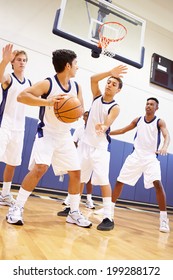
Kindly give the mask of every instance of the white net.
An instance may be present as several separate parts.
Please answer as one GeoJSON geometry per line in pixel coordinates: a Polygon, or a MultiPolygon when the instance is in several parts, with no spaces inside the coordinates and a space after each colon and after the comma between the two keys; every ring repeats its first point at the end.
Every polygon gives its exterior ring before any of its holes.
{"type": "Polygon", "coordinates": [[[127,29],[121,24],[116,22],[107,22],[103,24],[102,24],[99,31],[100,40],[99,44],[102,49],[102,51],[101,53],[110,57],[114,57],[116,53],[116,46],[123,40],[127,33],[127,29]]]}
{"type": "Polygon", "coordinates": [[[113,57],[115,56],[115,52],[117,43],[115,40],[115,42],[111,42],[106,38],[104,38],[104,42],[105,41],[103,44],[103,39],[101,44],[102,50],[101,54],[106,55],[112,58],[113,57]]]}

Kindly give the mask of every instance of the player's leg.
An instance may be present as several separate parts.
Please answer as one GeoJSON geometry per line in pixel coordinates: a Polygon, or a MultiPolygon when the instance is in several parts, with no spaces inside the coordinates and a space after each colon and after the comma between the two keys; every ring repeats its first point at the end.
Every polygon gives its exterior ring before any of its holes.
{"type": "Polygon", "coordinates": [[[18,195],[17,195],[15,204],[11,207],[10,206],[9,212],[6,217],[8,223],[14,224],[17,225],[22,225],[24,224],[22,215],[24,208],[24,206],[30,195],[34,189],[37,185],[40,180],[47,170],[48,168],[48,166],[44,165],[35,164],[34,168],[26,175],[19,190],[18,195]]]}
{"type": "Polygon", "coordinates": [[[58,145],[57,143],[57,148],[53,156],[52,164],[55,175],[58,170],[65,171],[67,171],[69,176],[68,191],[70,199],[70,209],[64,209],[64,211],[61,211],[56,214],[59,216],[67,216],[66,221],[66,222],[75,224],[82,227],[89,227],[93,224],[85,218],[81,213],[79,209],[80,199],[80,184],[81,184],[80,180],[81,176],[80,171],[80,163],[77,150],[74,144],[72,137],[67,135],[62,140],[58,145]],[[61,212],[68,211],[66,215],[61,212]]]}
{"type": "Polygon", "coordinates": [[[103,150],[101,153],[100,150],[95,150],[93,154],[92,155],[93,166],[92,183],[94,185],[100,185],[101,189],[103,204],[103,219],[102,221],[97,227],[98,230],[107,231],[112,230],[114,227],[114,222],[112,218],[112,204],[111,200],[112,196],[112,192],[111,187],[109,181],[109,170],[110,154],[107,150],[103,150]]]}
{"type": "Polygon", "coordinates": [[[13,179],[16,166],[14,166],[6,164],[4,170],[3,177],[3,181],[2,190],[0,196],[0,205],[11,206],[15,203],[15,200],[10,192],[11,190],[12,181],[13,179]]]}
{"type": "Polygon", "coordinates": [[[70,206],[70,200],[69,195],[68,193],[64,200],[62,204],[62,205],[69,206],[70,206]]]}
{"type": "Polygon", "coordinates": [[[160,212],[160,231],[163,232],[168,232],[170,231],[169,224],[169,220],[167,216],[166,203],[166,195],[162,184],[160,180],[159,182],[158,180],[153,182],[156,192],[156,198],[159,206],[160,212]]]}
{"type": "Polygon", "coordinates": [[[166,195],[161,180],[161,171],[160,164],[159,160],[155,157],[154,156],[153,160],[149,160],[146,164],[146,169],[144,173],[144,185],[146,189],[148,189],[154,186],[156,193],[156,198],[159,206],[160,214],[160,231],[163,232],[168,232],[170,231],[169,224],[169,220],[167,216],[166,203],[166,195]]]}
{"type": "Polygon", "coordinates": [[[23,219],[22,215],[24,208],[24,206],[27,200],[34,189],[44,174],[45,174],[51,163],[52,156],[54,148],[50,136],[50,139],[42,137],[43,138],[38,138],[35,140],[29,164],[29,172],[25,177],[19,190],[16,200],[15,204],[11,207],[10,206],[9,212],[6,217],[8,223],[20,225],[23,225],[23,219]],[[49,153],[46,152],[49,151],[49,153]]]}
{"type": "Polygon", "coordinates": [[[112,193],[112,204],[113,202],[112,209],[112,214],[114,217],[114,213],[115,205],[117,200],[120,196],[122,192],[125,183],[126,184],[132,186],[134,186],[141,176],[142,174],[143,167],[141,163],[141,159],[136,156],[135,152],[132,153],[134,154],[130,154],[126,159],[121,169],[113,190],[112,193]]]}
{"type": "Polygon", "coordinates": [[[124,185],[125,184],[119,181],[116,181],[114,188],[112,192],[112,202],[115,203],[116,203],[117,200],[120,196],[124,185]]]}
{"type": "Polygon", "coordinates": [[[112,194],[111,190],[111,186],[108,184],[106,185],[102,185],[101,188],[103,204],[103,219],[101,223],[97,226],[97,229],[103,231],[108,231],[113,229],[114,227],[114,221],[112,215],[112,211],[111,194],[112,194]]]}
{"type": "Polygon", "coordinates": [[[2,137],[2,141],[0,144],[2,144],[1,149],[2,147],[1,154],[3,151],[3,155],[1,159],[1,155],[0,157],[1,160],[6,163],[3,174],[3,182],[2,191],[0,197],[0,205],[12,206],[15,202],[15,200],[10,192],[11,191],[11,187],[14,175],[16,166],[20,166],[21,165],[22,157],[23,141],[24,137],[24,132],[6,132],[4,129],[4,135],[0,135],[2,137]]]}
{"type": "Polygon", "coordinates": [[[93,187],[91,183],[91,178],[86,184],[86,190],[87,194],[86,207],[90,209],[95,209],[94,203],[92,199],[92,195],[93,187]]]}

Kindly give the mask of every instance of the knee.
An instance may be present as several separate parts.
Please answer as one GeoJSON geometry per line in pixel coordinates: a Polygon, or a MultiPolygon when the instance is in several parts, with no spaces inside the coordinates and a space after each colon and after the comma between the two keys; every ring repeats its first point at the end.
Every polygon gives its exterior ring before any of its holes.
{"type": "Polygon", "coordinates": [[[35,173],[34,171],[36,177],[39,178],[43,176],[46,172],[48,170],[48,166],[47,165],[39,164],[40,165],[35,165],[34,169],[35,173]]]}
{"type": "Polygon", "coordinates": [[[161,181],[157,180],[153,182],[154,186],[156,189],[156,190],[160,190],[164,188],[163,187],[161,181]]]}
{"type": "Polygon", "coordinates": [[[69,173],[69,177],[74,180],[79,180],[80,182],[80,170],[76,170],[74,171],[70,171],[69,173]]]}

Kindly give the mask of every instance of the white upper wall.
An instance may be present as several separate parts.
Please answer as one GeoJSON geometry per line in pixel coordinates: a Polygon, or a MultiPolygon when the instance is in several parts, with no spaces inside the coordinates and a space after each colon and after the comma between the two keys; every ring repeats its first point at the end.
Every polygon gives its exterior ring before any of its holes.
{"type": "MultiPolygon", "coordinates": [[[[34,83],[47,77],[47,76],[54,75],[54,71],[51,60],[51,54],[55,49],[64,48],[72,49],[77,53],[79,68],[76,79],[82,86],[85,105],[85,109],[89,109],[92,99],[89,80],[92,74],[98,72],[105,71],[121,63],[121,62],[102,56],[98,59],[92,58],[90,50],[52,34],[52,30],[55,14],[61,0],[42,0],[40,6],[40,2],[31,0],[26,1],[18,0],[16,6],[16,1],[10,0],[6,1],[0,0],[0,49],[9,42],[14,44],[14,48],[23,49],[27,51],[29,58],[26,74],[34,83]]],[[[160,107],[157,114],[166,121],[172,140],[168,151],[173,154],[173,128],[172,124],[173,114],[173,91],[154,85],[149,83],[151,57],[153,53],[157,53],[172,60],[173,60],[173,30],[170,31],[170,20],[169,18],[170,10],[156,6],[159,1],[149,0],[142,1],[140,0],[115,0],[117,6],[120,2],[121,7],[126,7],[127,10],[147,20],[144,46],[145,48],[145,55],[144,68],[138,69],[128,65],[128,73],[123,77],[124,85],[122,91],[115,97],[121,108],[120,115],[113,125],[112,129],[127,125],[135,117],[145,114],[145,107],[146,99],[151,96],[157,97],[160,102],[160,107]],[[168,27],[165,30],[166,22],[168,27]]],[[[129,142],[133,142],[134,131],[120,136],[116,136],[117,139],[129,142]]],[[[38,108],[32,107],[28,107],[28,116],[33,117],[38,117],[38,108]]],[[[100,82],[103,89],[106,81],[100,82]]],[[[167,0],[164,3],[166,8],[166,2],[173,3],[167,0]]],[[[7,70],[11,71],[10,65],[7,70]]],[[[74,123],[74,127],[78,124],[74,123]]]]}

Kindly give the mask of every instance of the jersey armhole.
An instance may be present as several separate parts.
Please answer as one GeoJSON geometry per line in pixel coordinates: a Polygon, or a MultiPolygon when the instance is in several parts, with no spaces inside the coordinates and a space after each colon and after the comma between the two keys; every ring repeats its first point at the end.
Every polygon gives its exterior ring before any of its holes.
{"type": "Polygon", "coordinates": [[[75,80],[74,82],[76,87],[77,95],[79,91],[79,86],[77,82],[75,80]]]}

